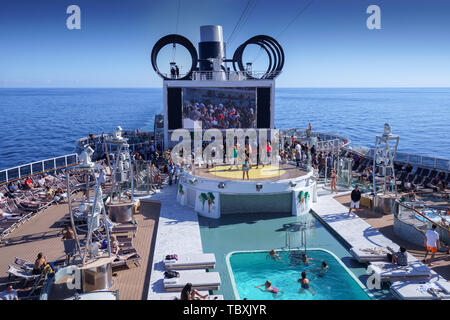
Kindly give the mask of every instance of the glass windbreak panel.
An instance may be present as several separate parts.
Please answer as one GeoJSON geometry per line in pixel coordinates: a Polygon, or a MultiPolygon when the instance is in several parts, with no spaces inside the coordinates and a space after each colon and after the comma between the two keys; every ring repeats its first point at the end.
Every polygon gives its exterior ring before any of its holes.
{"type": "Polygon", "coordinates": [[[0,171],[0,183],[2,183],[6,182],[6,171],[2,171],[1,173],[0,171]]]}
{"type": "Polygon", "coordinates": [[[13,180],[19,178],[19,169],[17,168],[12,169],[8,170],[8,180],[13,180]]]}
{"type": "Polygon", "coordinates": [[[450,161],[445,159],[436,159],[436,167],[440,169],[446,170],[450,169],[450,161]]]}
{"type": "Polygon", "coordinates": [[[57,158],[56,161],[56,165],[57,167],[61,167],[65,166],[65,157],[60,157],[62,158],[57,158]]]}
{"type": "Polygon", "coordinates": [[[50,170],[55,168],[54,163],[54,161],[52,160],[48,160],[44,162],[44,170],[50,170]]]}
{"type": "Polygon", "coordinates": [[[422,165],[432,167],[434,167],[435,162],[435,158],[429,157],[422,157],[422,165]]]}
{"type": "Polygon", "coordinates": [[[395,159],[395,160],[405,162],[409,161],[408,160],[408,154],[404,153],[397,153],[395,159]]]}
{"type": "Polygon", "coordinates": [[[38,173],[43,171],[43,166],[42,162],[38,162],[40,163],[36,163],[32,164],[33,173],[38,173]]]}
{"type": "Polygon", "coordinates": [[[31,165],[28,165],[20,167],[20,173],[21,177],[26,176],[31,174],[31,165]]]}
{"type": "Polygon", "coordinates": [[[416,155],[410,155],[409,158],[409,162],[415,164],[420,164],[421,162],[421,158],[423,157],[416,155]]]}
{"type": "Polygon", "coordinates": [[[77,157],[74,155],[70,156],[68,156],[67,159],[67,164],[70,165],[68,164],[73,164],[77,162],[77,157]]]}
{"type": "Polygon", "coordinates": [[[67,164],[70,165],[68,164],[73,164],[77,162],[76,159],[76,155],[71,155],[73,156],[68,156],[67,159],[67,164]]]}

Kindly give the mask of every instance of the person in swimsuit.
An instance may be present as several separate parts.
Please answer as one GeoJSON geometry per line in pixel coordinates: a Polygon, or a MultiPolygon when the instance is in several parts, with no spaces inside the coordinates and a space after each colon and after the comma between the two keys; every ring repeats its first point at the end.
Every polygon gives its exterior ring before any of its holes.
{"type": "Polygon", "coordinates": [[[69,266],[71,257],[73,256],[76,251],[76,243],[74,231],[68,226],[66,226],[64,231],[63,232],[63,238],[62,238],[66,255],[67,261],[67,266],[68,264],[69,266]]]}
{"type": "Polygon", "coordinates": [[[319,277],[323,277],[328,271],[328,266],[326,262],[324,261],[322,261],[322,265],[318,275],[319,277]]]}
{"type": "Polygon", "coordinates": [[[310,261],[322,261],[320,260],[315,259],[311,258],[307,258],[309,257],[305,254],[302,254],[302,258],[301,258],[303,263],[304,263],[305,266],[308,266],[310,261]]]}
{"type": "Polygon", "coordinates": [[[337,175],[335,171],[336,170],[332,170],[330,180],[331,193],[333,193],[333,189],[337,194],[338,192],[338,191],[336,187],[337,175]]]}
{"type": "Polygon", "coordinates": [[[273,249],[271,250],[270,250],[268,255],[266,257],[266,261],[269,257],[275,261],[280,260],[281,262],[281,258],[279,254],[273,249]]]}
{"type": "Polygon", "coordinates": [[[187,283],[182,290],[180,297],[180,300],[191,300],[206,299],[208,296],[208,294],[204,295],[201,295],[197,290],[192,288],[192,283],[187,283]],[[197,296],[198,298],[195,297],[197,296]]]}
{"type": "Polygon", "coordinates": [[[243,180],[245,180],[245,176],[247,176],[248,181],[249,179],[249,169],[250,167],[249,162],[249,158],[247,157],[246,156],[245,161],[242,166],[243,174],[243,180]]]}
{"type": "Polygon", "coordinates": [[[266,289],[262,291],[268,291],[274,294],[278,294],[279,291],[278,288],[274,287],[268,279],[265,283],[254,287],[257,288],[261,288],[259,287],[264,286],[265,288],[266,289]]]}
{"type": "Polygon", "coordinates": [[[299,291],[299,293],[304,293],[306,289],[307,290],[310,291],[312,295],[315,295],[315,293],[310,287],[310,283],[309,279],[306,278],[306,272],[303,271],[301,274],[301,278],[297,280],[301,285],[301,287],[299,291]]]}
{"type": "Polygon", "coordinates": [[[39,254],[38,252],[37,258],[34,265],[32,272],[35,275],[41,274],[45,265],[46,265],[46,258],[42,255],[44,254],[40,252],[39,254]]]}

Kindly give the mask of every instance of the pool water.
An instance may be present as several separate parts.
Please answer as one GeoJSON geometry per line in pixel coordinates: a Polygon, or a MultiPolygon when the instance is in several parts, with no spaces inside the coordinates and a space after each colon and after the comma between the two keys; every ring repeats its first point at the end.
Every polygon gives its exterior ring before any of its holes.
{"type": "Polygon", "coordinates": [[[301,261],[301,251],[283,251],[279,252],[282,262],[273,260],[267,257],[268,252],[237,252],[229,255],[229,264],[234,278],[235,288],[238,292],[240,299],[246,298],[250,300],[370,300],[370,298],[360,285],[336,259],[333,255],[323,249],[307,250],[307,256],[321,261],[311,261],[307,267],[301,261]],[[310,282],[310,288],[315,292],[314,296],[310,291],[300,292],[301,285],[297,281],[301,276],[301,271],[305,271],[310,282]],[[271,281],[273,286],[279,289],[279,294],[264,291],[264,286],[259,289],[254,287],[265,283],[267,280],[271,281]],[[318,274],[322,261],[326,261],[329,267],[328,271],[322,278],[318,274]]]}
{"type": "MultiPolygon", "coordinates": [[[[431,220],[435,222],[441,222],[442,217],[443,218],[450,222],[450,218],[447,216],[445,216],[445,211],[441,210],[433,209],[424,209],[426,210],[421,210],[421,213],[425,215],[431,220]]],[[[415,218],[418,220],[423,222],[427,222],[428,220],[421,216],[417,214],[416,213],[415,218]]]]}

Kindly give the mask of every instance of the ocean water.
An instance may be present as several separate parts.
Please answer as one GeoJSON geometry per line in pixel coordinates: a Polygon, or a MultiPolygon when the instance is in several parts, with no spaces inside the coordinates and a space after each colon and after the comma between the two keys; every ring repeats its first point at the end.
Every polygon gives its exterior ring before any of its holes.
{"type": "MultiPolygon", "coordinates": [[[[75,141],[91,132],[98,134],[111,131],[119,124],[125,129],[153,130],[154,115],[163,111],[162,102],[162,89],[0,89],[0,128],[3,136],[0,142],[0,170],[27,163],[70,153],[74,151],[75,141]]],[[[399,151],[445,158],[450,158],[450,88],[370,89],[329,88],[315,89],[277,88],[275,99],[275,127],[280,128],[306,128],[310,121],[314,129],[347,136],[355,146],[373,146],[376,134],[382,133],[384,123],[389,121],[395,134],[400,135],[399,151]]]]}

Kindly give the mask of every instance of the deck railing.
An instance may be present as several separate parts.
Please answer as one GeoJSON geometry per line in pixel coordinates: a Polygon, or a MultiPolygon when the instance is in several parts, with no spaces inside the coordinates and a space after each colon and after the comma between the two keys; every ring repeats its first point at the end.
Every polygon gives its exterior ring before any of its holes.
{"type": "MultiPolygon", "coordinates": [[[[234,81],[257,80],[268,80],[276,78],[277,76],[281,74],[281,71],[268,72],[264,71],[226,71],[223,70],[219,71],[196,71],[192,72],[191,79],[193,81],[203,81],[207,80],[226,81],[234,81]]],[[[162,74],[167,78],[175,80],[183,78],[188,74],[180,74],[178,77],[174,75],[162,74]]]]}
{"type": "MultiPolygon", "coordinates": [[[[415,154],[401,152],[397,152],[395,158],[395,162],[409,163],[412,165],[433,169],[439,170],[450,171],[450,160],[448,159],[427,156],[415,154]]],[[[353,151],[365,156],[373,159],[374,149],[370,148],[360,147],[353,147],[347,149],[353,151]]]]}
{"type": "Polygon", "coordinates": [[[394,201],[396,202],[397,208],[394,212],[394,216],[402,222],[412,226],[417,230],[423,233],[427,230],[431,228],[432,225],[436,225],[441,240],[448,245],[450,242],[450,230],[448,226],[442,224],[442,222],[437,222],[432,220],[425,214],[421,212],[420,208],[424,209],[428,207],[431,208],[435,206],[431,205],[427,205],[420,201],[416,202],[403,202],[398,199],[394,201]],[[414,220],[416,224],[411,224],[408,220],[408,218],[414,218],[414,216],[420,216],[423,220],[414,220]],[[420,227],[416,226],[420,224],[420,227]]]}
{"type": "Polygon", "coordinates": [[[43,160],[26,164],[8,169],[0,171],[0,186],[23,178],[28,176],[37,175],[44,173],[58,170],[76,165],[79,163],[78,154],[75,153],[67,155],[43,160]]]}

